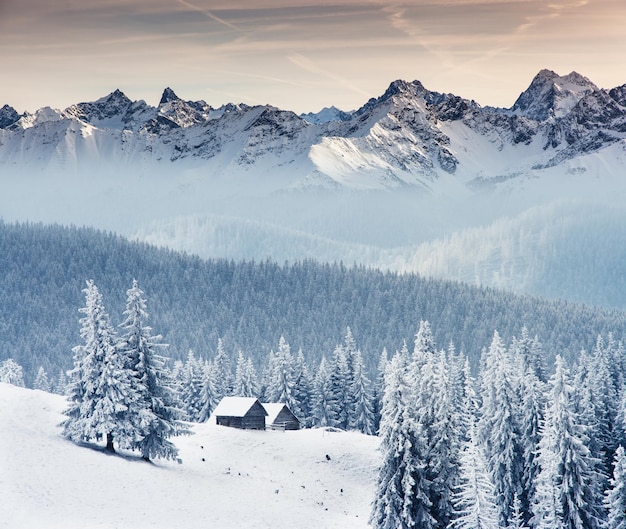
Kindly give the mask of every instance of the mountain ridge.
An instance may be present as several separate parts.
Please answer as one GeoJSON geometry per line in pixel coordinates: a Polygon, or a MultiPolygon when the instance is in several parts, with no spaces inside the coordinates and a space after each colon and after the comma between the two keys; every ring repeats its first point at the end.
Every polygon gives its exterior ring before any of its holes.
{"type": "Polygon", "coordinates": [[[453,175],[460,186],[471,188],[477,178],[494,186],[521,173],[537,178],[546,169],[559,167],[564,174],[588,154],[601,152],[609,145],[626,142],[626,84],[606,91],[575,71],[563,77],[549,70],[541,70],[511,108],[482,107],[474,101],[425,89],[420,81],[393,81],[382,95],[371,99],[354,112],[329,111],[336,117],[317,118],[312,113],[310,119],[269,105],[225,105],[217,109],[202,101],[183,101],[170,87],[166,88],[156,108],[142,100],[132,101],[119,89],[95,101],[76,104],[59,111],[48,107],[20,115],[7,104],[0,111],[0,166],[48,171],[59,166],[88,165],[105,158],[116,167],[137,160],[167,168],[167,162],[184,162],[197,170],[230,178],[253,172],[261,175],[270,172],[283,175],[280,187],[338,186],[350,189],[396,189],[408,186],[430,193],[446,175],[453,175]],[[477,168],[474,154],[492,160],[493,168],[477,168]]]}

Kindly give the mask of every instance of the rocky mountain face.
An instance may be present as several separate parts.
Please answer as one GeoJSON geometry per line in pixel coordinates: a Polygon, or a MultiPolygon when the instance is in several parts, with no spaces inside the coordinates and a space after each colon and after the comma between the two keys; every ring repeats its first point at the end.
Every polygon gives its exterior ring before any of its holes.
{"type": "Polygon", "coordinates": [[[157,107],[131,100],[119,90],[95,101],[75,104],[63,110],[46,108],[22,116],[7,104],[0,109],[0,167],[80,170],[95,162],[122,168],[134,163],[153,164],[162,168],[193,168],[225,178],[242,174],[279,175],[283,188],[309,186],[385,189],[407,186],[428,190],[437,188],[444,179],[470,189],[487,185],[500,185],[521,175],[536,177],[546,170],[557,168],[564,173],[594,170],[588,155],[610,155],[607,147],[626,144],[626,85],[608,90],[601,89],[575,71],[565,76],[542,69],[510,109],[483,107],[459,96],[428,91],[420,82],[394,81],[382,96],[372,99],[351,114],[332,109],[302,116],[270,106],[226,105],[217,109],[202,101],[184,101],[169,88],[165,89],[157,107]]]}

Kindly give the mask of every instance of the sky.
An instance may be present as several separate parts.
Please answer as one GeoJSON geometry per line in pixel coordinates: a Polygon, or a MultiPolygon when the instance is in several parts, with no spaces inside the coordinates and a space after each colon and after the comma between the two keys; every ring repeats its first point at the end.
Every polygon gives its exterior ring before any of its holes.
{"type": "Polygon", "coordinates": [[[269,104],[300,113],[334,105],[344,110],[356,109],[372,97],[380,96],[394,79],[420,80],[428,89],[455,94],[488,105],[510,107],[540,69],[547,68],[563,75],[576,70],[604,89],[626,84],[624,53],[626,46],[626,2],[619,0],[419,0],[394,2],[373,0],[0,0],[0,106],[7,103],[21,112],[47,106],[64,108],[76,102],[93,101],[119,88],[133,100],[142,99],[155,106],[167,85],[185,100],[204,100],[216,108],[225,103],[269,104]]]}

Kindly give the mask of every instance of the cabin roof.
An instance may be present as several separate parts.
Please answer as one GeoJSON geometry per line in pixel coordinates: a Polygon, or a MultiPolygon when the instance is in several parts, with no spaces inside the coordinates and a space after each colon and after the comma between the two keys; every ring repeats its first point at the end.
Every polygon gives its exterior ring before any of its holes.
{"type": "Polygon", "coordinates": [[[262,403],[262,405],[265,409],[268,415],[266,420],[268,424],[273,424],[276,420],[278,416],[283,409],[287,409],[292,416],[294,414],[285,403],[262,403]]]}
{"type": "Polygon", "coordinates": [[[230,397],[224,397],[215,409],[213,413],[215,416],[236,417],[244,417],[256,403],[258,399],[254,397],[236,397],[232,396],[230,397]]]}

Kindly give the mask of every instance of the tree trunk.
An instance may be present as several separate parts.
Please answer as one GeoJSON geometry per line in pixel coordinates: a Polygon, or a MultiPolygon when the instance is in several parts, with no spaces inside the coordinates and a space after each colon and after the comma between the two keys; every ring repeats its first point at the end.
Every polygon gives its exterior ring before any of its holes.
{"type": "Polygon", "coordinates": [[[110,452],[114,453],[115,451],[113,444],[113,434],[111,433],[107,433],[107,435],[106,440],[107,438],[106,446],[106,450],[110,452]]]}

